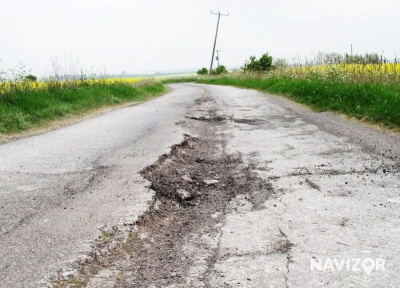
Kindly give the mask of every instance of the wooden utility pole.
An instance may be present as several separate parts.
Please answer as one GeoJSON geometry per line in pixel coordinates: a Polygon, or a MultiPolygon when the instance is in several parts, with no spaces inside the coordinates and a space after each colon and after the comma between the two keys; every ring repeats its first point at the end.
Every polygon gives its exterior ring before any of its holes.
{"type": "Polygon", "coordinates": [[[219,57],[219,52],[222,50],[216,50],[217,56],[216,57],[217,63],[218,61],[218,66],[220,66],[219,57]]]}
{"type": "Polygon", "coordinates": [[[209,75],[211,75],[213,64],[213,63],[215,52],[216,45],[218,33],[220,18],[220,16],[229,16],[229,13],[225,15],[226,14],[221,14],[220,12],[216,13],[213,13],[211,10],[211,14],[216,15],[218,15],[218,19],[216,31],[214,43],[212,55],[211,63],[209,71],[209,75]]]}

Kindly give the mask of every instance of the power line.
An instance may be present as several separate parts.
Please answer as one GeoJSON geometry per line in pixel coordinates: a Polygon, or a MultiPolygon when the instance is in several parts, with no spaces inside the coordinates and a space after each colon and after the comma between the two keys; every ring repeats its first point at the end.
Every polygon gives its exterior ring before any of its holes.
{"type": "Polygon", "coordinates": [[[210,68],[209,73],[209,75],[211,75],[213,64],[213,63],[215,52],[216,45],[218,33],[220,18],[222,16],[229,16],[229,12],[228,14],[221,14],[220,12],[216,13],[213,13],[211,10],[211,14],[216,15],[218,15],[218,19],[216,31],[214,43],[212,55],[210,68]]]}

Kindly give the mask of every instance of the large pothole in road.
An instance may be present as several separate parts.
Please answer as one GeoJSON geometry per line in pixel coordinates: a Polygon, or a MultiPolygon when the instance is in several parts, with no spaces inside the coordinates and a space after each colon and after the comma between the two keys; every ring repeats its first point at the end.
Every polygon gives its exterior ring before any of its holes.
{"type": "Polygon", "coordinates": [[[182,249],[186,236],[196,231],[202,231],[201,234],[214,234],[219,229],[214,226],[219,222],[210,216],[218,212],[223,213],[229,200],[246,189],[245,185],[248,181],[246,173],[242,172],[242,163],[240,158],[227,155],[215,147],[215,142],[194,138],[188,138],[180,145],[174,147],[169,155],[161,158],[155,165],[149,167],[142,172],[143,176],[152,183],[152,187],[156,192],[157,213],[148,214],[139,224],[140,230],[136,232],[136,241],[131,241],[129,250],[137,251],[135,265],[136,275],[127,282],[132,287],[149,287],[149,285],[162,286],[180,283],[184,285],[187,272],[192,264],[191,259],[182,253],[182,249]],[[143,240],[143,234],[148,239],[143,240]]]}
{"type": "MultiPolygon", "coordinates": [[[[125,243],[120,243],[107,251],[103,251],[104,243],[113,241],[114,233],[106,233],[99,241],[98,250],[95,257],[80,267],[79,272],[70,279],[58,282],[59,287],[75,286],[98,287],[163,287],[175,284],[181,287],[187,287],[187,278],[188,272],[193,264],[193,257],[183,252],[187,247],[187,240],[194,235],[213,237],[219,233],[221,221],[231,199],[240,194],[247,195],[249,202],[253,197],[258,198],[261,193],[266,199],[271,192],[269,184],[262,181],[242,162],[240,155],[227,155],[224,151],[224,141],[221,136],[216,136],[216,130],[211,125],[222,125],[218,123],[204,123],[208,127],[203,127],[200,138],[187,136],[181,144],[172,147],[171,152],[160,157],[157,162],[141,171],[142,176],[151,182],[151,188],[156,192],[153,207],[139,220],[129,238],[125,243]]],[[[204,259],[206,268],[211,269],[214,261],[212,256],[217,251],[209,251],[208,255],[212,255],[204,259]]]]}

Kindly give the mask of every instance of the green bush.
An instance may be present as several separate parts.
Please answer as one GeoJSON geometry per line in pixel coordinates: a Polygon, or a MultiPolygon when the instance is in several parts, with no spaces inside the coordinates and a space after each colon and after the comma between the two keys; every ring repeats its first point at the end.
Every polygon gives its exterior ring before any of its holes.
{"type": "Polygon", "coordinates": [[[207,75],[208,73],[208,69],[204,67],[199,70],[197,72],[198,75],[207,75]]]}
{"type": "Polygon", "coordinates": [[[25,75],[25,79],[30,81],[35,82],[37,81],[37,77],[31,74],[30,74],[26,76],[25,75]]]}
{"type": "Polygon", "coordinates": [[[273,67],[272,62],[273,64],[273,57],[271,56],[267,53],[266,53],[262,55],[260,59],[258,59],[254,56],[250,57],[249,61],[246,61],[244,65],[242,66],[242,70],[246,72],[264,72],[272,69],[273,67]]]}
{"type": "Polygon", "coordinates": [[[224,74],[228,73],[228,72],[225,66],[221,65],[219,65],[215,70],[215,74],[218,75],[224,74]]]}
{"type": "Polygon", "coordinates": [[[217,68],[212,70],[211,75],[218,75],[227,74],[228,72],[225,66],[221,65],[220,64],[217,68]]]}

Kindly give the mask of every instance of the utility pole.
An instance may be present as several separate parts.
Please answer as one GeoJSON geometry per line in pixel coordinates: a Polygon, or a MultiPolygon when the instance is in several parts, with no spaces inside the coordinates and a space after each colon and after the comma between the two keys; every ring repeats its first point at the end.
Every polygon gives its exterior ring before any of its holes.
{"type": "Polygon", "coordinates": [[[351,56],[353,56],[353,44],[351,44],[351,56]]]}
{"type": "Polygon", "coordinates": [[[218,15],[218,19],[216,31],[214,43],[211,62],[209,73],[209,75],[211,75],[212,67],[213,67],[213,63],[215,52],[217,38],[219,25],[220,20],[220,16],[229,16],[229,12],[227,15],[223,14],[219,13],[221,12],[215,13],[214,14],[211,10],[211,14],[216,15],[218,15]]]}
{"type": "Polygon", "coordinates": [[[216,59],[218,63],[218,66],[220,66],[219,59],[219,52],[222,50],[216,50],[217,54],[216,59]]]}

